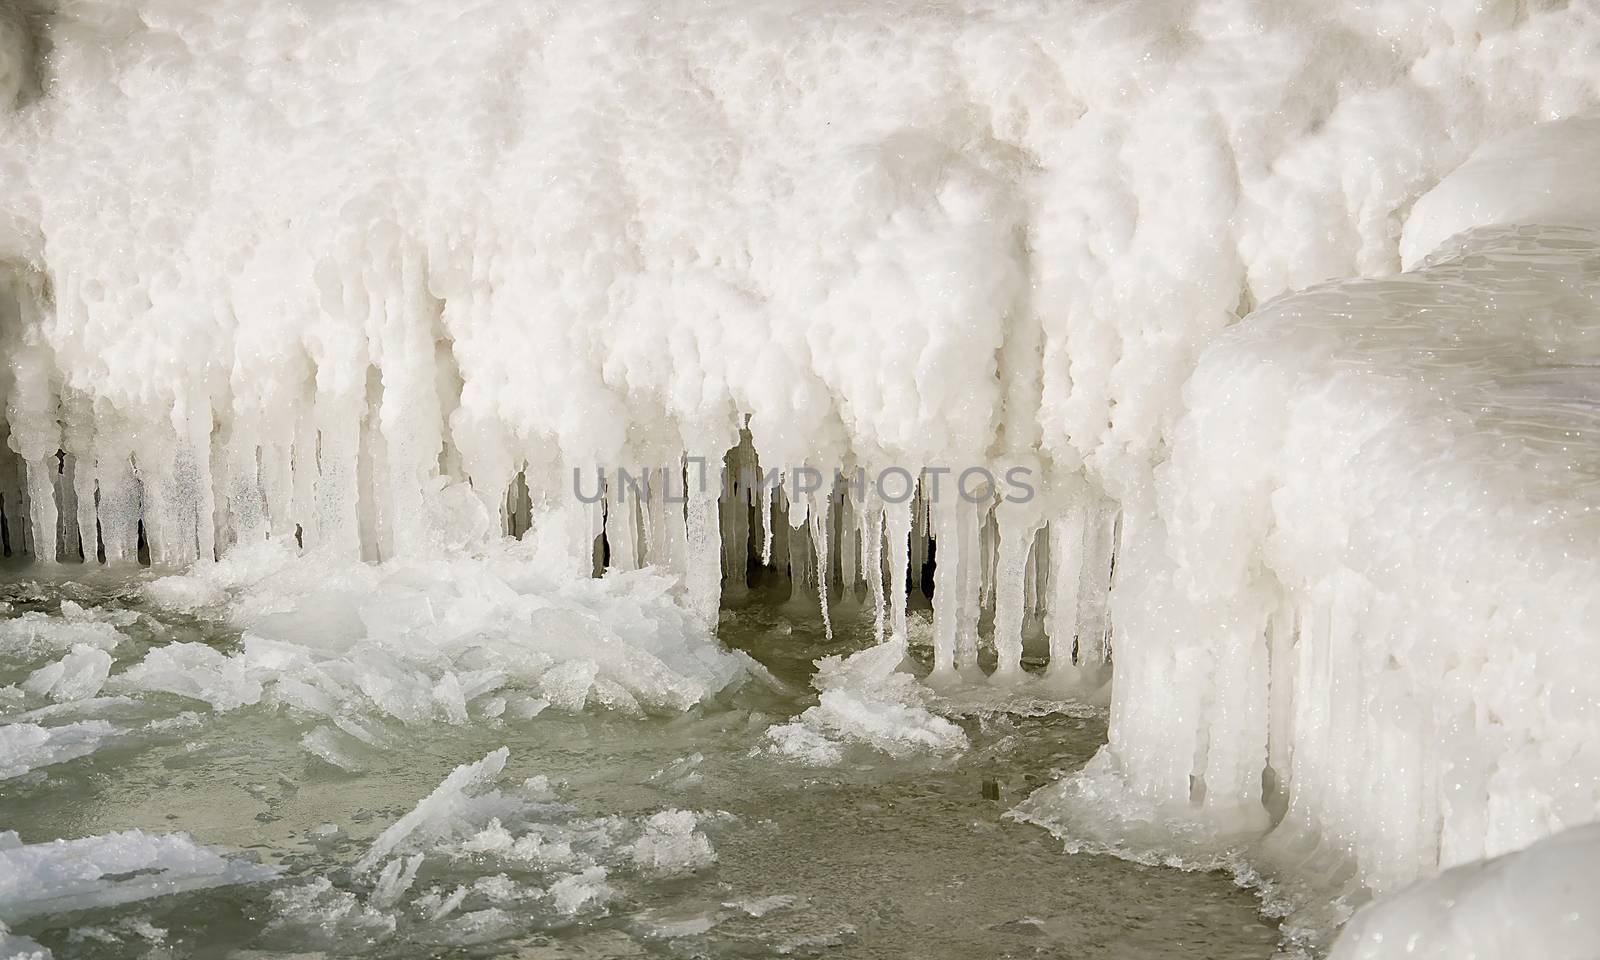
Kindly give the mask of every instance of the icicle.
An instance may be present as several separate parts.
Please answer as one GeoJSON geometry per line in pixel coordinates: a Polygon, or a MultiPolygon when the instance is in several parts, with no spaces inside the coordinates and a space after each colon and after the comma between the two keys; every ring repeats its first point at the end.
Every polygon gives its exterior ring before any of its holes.
{"type": "Polygon", "coordinates": [[[681,469],[673,470],[663,468],[662,474],[662,522],[664,546],[663,562],[687,583],[689,567],[688,538],[686,522],[686,503],[688,494],[681,469]]]}
{"type": "Polygon", "coordinates": [[[1112,501],[1097,493],[1092,495],[1084,536],[1083,571],[1080,599],[1078,662],[1082,664],[1106,663],[1109,659],[1109,600],[1111,584],[1111,571],[1116,547],[1117,507],[1112,501]]]}
{"type": "Polygon", "coordinates": [[[1035,536],[1035,553],[1031,563],[1031,592],[1033,602],[1030,608],[1035,618],[1041,621],[1047,621],[1049,614],[1049,603],[1051,595],[1049,587],[1052,560],[1051,545],[1051,537],[1047,527],[1043,536],[1035,536]]]}
{"type": "Polygon", "coordinates": [[[1079,632],[1080,594],[1083,574],[1084,532],[1087,511],[1085,498],[1080,494],[1072,498],[1064,515],[1051,521],[1049,527],[1051,569],[1049,611],[1045,622],[1049,643],[1049,660],[1047,676],[1058,679],[1071,676],[1074,663],[1074,645],[1079,632]]]}
{"type": "MultiPolygon", "coordinates": [[[[291,425],[299,420],[298,416],[278,431],[280,438],[273,440],[264,440],[257,451],[262,496],[267,516],[268,536],[272,541],[293,545],[296,523],[294,512],[296,496],[294,433],[291,425]]],[[[127,463],[132,451],[122,453],[122,460],[127,463]]]]}
{"type": "Polygon", "coordinates": [[[604,499],[605,507],[604,531],[610,555],[610,568],[624,571],[637,569],[640,564],[637,533],[638,525],[635,508],[642,486],[638,481],[637,475],[625,470],[618,470],[608,477],[604,499]]]}
{"type": "Polygon", "coordinates": [[[837,496],[834,525],[835,534],[834,540],[840,568],[841,600],[854,601],[858,576],[857,551],[860,526],[850,498],[845,490],[840,490],[837,496]]]}
{"type": "Polygon", "coordinates": [[[883,561],[883,505],[874,499],[862,508],[859,518],[859,533],[864,552],[863,562],[874,606],[874,642],[881,644],[885,638],[885,599],[883,561]]]}
{"type": "Polygon", "coordinates": [[[776,484],[757,486],[757,493],[761,507],[761,524],[763,532],[761,558],[763,567],[771,567],[774,544],[773,502],[777,492],[776,484]]]}
{"type": "Polygon", "coordinates": [[[909,564],[911,581],[920,585],[923,570],[927,564],[931,536],[929,506],[919,485],[911,501],[912,521],[911,526],[909,564]]]}
{"type": "Polygon", "coordinates": [[[1025,614],[1026,574],[1036,527],[1032,518],[998,510],[997,534],[999,542],[995,578],[994,643],[997,655],[996,678],[1015,679],[1022,675],[1023,625],[1025,614]]]}
{"type": "Polygon", "coordinates": [[[721,543],[721,569],[724,582],[723,589],[731,594],[742,594],[747,588],[748,519],[741,473],[746,470],[744,452],[747,447],[734,447],[718,476],[722,484],[721,496],[718,502],[721,543]]]}
{"type": "Polygon", "coordinates": [[[55,535],[57,556],[60,561],[77,561],[80,555],[80,545],[77,527],[77,500],[74,476],[75,459],[69,455],[58,457],[59,467],[52,475],[53,492],[58,511],[55,535]]]}
{"type": "Polygon", "coordinates": [[[138,560],[138,527],[142,509],[141,487],[132,467],[131,452],[123,445],[112,446],[108,437],[103,434],[97,439],[96,482],[98,490],[98,528],[108,564],[138,560]]]}
{"type": "Polygon", "coordinates": [[[978,668],[978,625],[980,614],[978,599],[981,588],[983,558],[980,547],[980,508],[958,496],[953,505],[958,524],[957,553],[960,591],[955,608],[957,616],[956,639],[956,668],[964,672],[976,672],[978,668]]]}
{"type": "MultiPolygon", "coordinates": [[[[183,422],[187,430],[180,448],[186,455],[180,462],[182,466],[179,473],[180,495],[184,495],[182,516],[188,533],[184,542],[189,551],[183,560],[190,562],[197,558],[212,561],[217,558],[215,533],[216,501],[212,469],[211,440],[215,430],[214,416],[207,399],[203,398],[188,404],[189,414],[183,422]]],[[[357,500],[352,498],[352,508],[357,500]]]]}
{"type": "Polygon", "coordinates": [[[1038,575],[1038,560],[1042,544],[1047,542],[1048,536],[1035,536],[1031,537],[1031,545],[1027,555],[1023,577],[1024,589],[1023,620],[1025,626],[1028,619],[1036,614],[1038,601],[1037,585],[1038,575]]]}
{"type": "MultiPolygon", "coordinates": [[[[225,498],[231,523],[231,539],[234,544],[252,544],[267,539],[270,530],[268,509],[260,476],[260,451],[257,432],[245,424],[236,410],[224,452],[228,462],[225,498]]],[[[108,560],[111,549],[107,544],[108,560]]],[[[102,483],[102,498],[105,492],[102,483]]]]}
{"type": "MultiPolygon", "coordinates": [[[[360,409],[346,400],[335,401],[330,399],[325,407],[319,401],[315,493],[317,517],[316,548],[337,556],[359,558],[361,554],[360,530],[356,507],[359,496],[357,465],[361,428],[360,409]]],[[[395,548],[400,550],[402,541],[397,531],[395,548]]]]}
{"type": "Polygon", "coordinates": [[[978,605],[980,609],[992,609],[997,600],[995,596],[999,543],[999,534],[996,520],[992,512],[986,511],[980,520],[979,533],[979,572],[980,572],[978,605]]]}
{"type": "Polygon", "coordinates": [[[647,469],[645,476],[644,497],[639,506],[641,513],[641,527],[643,532],[642,551],[644,563],[661,566],[668,564],[667,557],[666,505],[664,499],[665,469],[658,475],[647,469]]]}
{"type": "Polygon", "coordinates": [[[957,664],[957,648],[960,627],[963,580],[960,558],[961,521],[954,502],[939,502],[932,506],[934,533],[937,545],[933,602],[934,612],[934,640],[932,672],[929,679],[934,682],[948,682],[954,678],[957,664]]]}
{"type": "Polygon", "coordinates": [[[818,580],[817,587],[820,607],[825,630],[825,636],[830,642],[833,638],[828,596],[829,545],[828,528],[831,515],[831,497],[827,495],[817,496],[817,502],[810,511],[810,526],[813,543],[816,553],[816,565],[818,572],[818,580]]]}
{"type": "Polygon", "coordinates": [[[54,482],[57,465],[54,456],[37,460],[28,460],[26,466],[27,488],[32,524],[31,539],[36,559],[45,562],[55,562],[57,558],[57,510],[54,497],[54,482]]]}
{"type": "MultiPolygon", "coordinates": [[[[688,483],[686,513],[687,561],[686,591],[689,608],[701,621],[706,630],[714,630],[718,621],[721,581],[720,527],[716,515],[718,500],[716,486],[708,472],[696,477],[696,470],[691,468],[688,483]]],[[[718,461],[708,456],[704,463],[709,464],[718,461]]]]}
{"type": "MultiPolygon", "coordinates": [[[[380,561],[396,554],[396,529],[393,515],[399,501],[378,495],[381,479],[390,475],[389,445],[379,417],[370,415],[365,418],[359,432],[356,471],[356,486],[362,501],[357,510],[357,529],[363,558],[380,561]]],[[[382,392],[381,379],[376,370],[368,368],[368,410],[376,409],[382,392]]]]}
{"type": "Polygon", "coordinates": [[[887,569],[890,592],[889,604],[891,635],[894,640],[903,644],[908,641],[907,612],[907,587],[909,546],[912,522],[911,505],[905,501],[882,506],[888,547],[887,569]]]}

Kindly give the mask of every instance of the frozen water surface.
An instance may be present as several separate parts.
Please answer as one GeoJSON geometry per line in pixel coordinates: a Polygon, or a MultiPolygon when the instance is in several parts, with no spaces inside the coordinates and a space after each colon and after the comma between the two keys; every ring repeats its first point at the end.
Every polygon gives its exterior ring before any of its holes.
{"type": "MultiPolygon", "coordinates": [[[[772,668],[681,713],[637,716],[611,708],[482,717],[481,699],[515,699],[509,688],[469,701],[472,724],[404,723],[373,709],[361,718],[378,747],[339,734],[360,770],[330,763],[312,732],[338,729],[304,709],[266,701],[221,708],[169,690],[90,698],[39,718],[34,696],[6,708],[7,730],[30,710],[39,726],[103,723],[117,732],[98,746],[0,782],[6,827],[15,831],[0,860],[28,850],[35,870],[76,871],[75,901],[51,905],[31,883],[0,879],[0,920],[10,925],[9,951],[30,940],[62,957],[506,956],[511,957],[745,956],[944,957],[1012,956],[1268,958],[1279,937],[1251,894],[1220,873],[1191,873],[1092,855],[1068,855],[1043,830],[1006,821],[1002,814],[1041,783],[1084,762],[1104,740],[1105,723],[1097,707],[1031,717],[978,714],[946,720],[965,743],[887,749],[823,726],[832,762],[814,764],[771,750],[770,730],[795,723],[818,706],[810,661],[870,645],[872,619],[838,607],[836,639],[759,597],[723,616],[722,639],[772,668]],[[89,837],[52,860],[45,841],[89,837]],[[88,849],[102,850],[101,875],[83,867],[88,849]]],[[[120,623],[112,679],[165,644],[192,643],[229,658],[243,645],[236,628],[149,601],[149,578],[46,582],[31,568],[8,579],[9,617],[60,621],[62,605],[81,622],[120,623]]],[[[18,681],[64,653],[48,644],[8,646],[0,686],[18,681]]],[[[884,706],[891,694],[857,684],[854,696],[884,706]]]]}

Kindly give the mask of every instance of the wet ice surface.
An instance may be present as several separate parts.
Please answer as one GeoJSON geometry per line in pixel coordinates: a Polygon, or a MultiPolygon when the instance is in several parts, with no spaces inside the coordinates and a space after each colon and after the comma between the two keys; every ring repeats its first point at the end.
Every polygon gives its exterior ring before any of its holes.
{"type": "MultiPolygon", "coordinates": [[[[1260,958],[1271,956],[1278,934],[1228,877],[1139,866],[1106,857],[1069,856],[1043,831],[1002,820],[1003,812],[1052,775],[1081,764],[1105,738],[1099,716],[962,717],[965,750],[893,757],[866,744],[841,740],[838,761],[819,767],[766,751],[769,729],[795,720],[819,699],[807,686],[813,660],[869,644],[871,625],[841,611],[838,639],[826,643],[806,616],[758,602],[723,617],[722,638],[768,665],[787,690],[752,682],[674,718],[546,711],[534,718],[391,727],[358,774],[316,758],[301,741],[312,724],[290,712],[250,706],[224,713],[168,694],[69,701],[32,720],[47,727],[99,721],[123,732],[87,752],[0,782],[0,825],[26,844],[131,831],[193,838],[167,846],[253,881],[70,911],[0,915],[13,931],[67,957],[480,956],[484,957],[773,956],[903,957],[1260,958]],[[224,869],[200,848],[229,859],[224,869]]],[[[143,618],[122,627],[135,648],[118,650],[113,676],[151,644],[193,640],[227,650],[238,638],[210,623],[155,612],[117,581],[47,584],[10,572],[6,617],[58,613],[64,595],[93,615],[143,618]]],[[[22,682],[71,646],[0,661],[0,686],[22,682]]],[[[122,884],[161,876],[148,868],[111,874],[122,884]]],[[[19,710],[0,704],[13,727],[19,710]]]]}

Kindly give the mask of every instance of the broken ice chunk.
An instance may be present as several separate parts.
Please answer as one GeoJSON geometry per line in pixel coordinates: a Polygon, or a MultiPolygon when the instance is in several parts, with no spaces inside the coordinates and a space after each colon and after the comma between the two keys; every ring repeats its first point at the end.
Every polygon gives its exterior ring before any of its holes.
{"type": "Polygon", "coordinates": [[[228,857],[196,843],[186,834],[153,835],[136,829],[99,836],[10,847],[0,850],[0,919],[9,922],[36,914],[104,907],[172,893],[266,880],[278,875],[275,869],[228,857]]]}

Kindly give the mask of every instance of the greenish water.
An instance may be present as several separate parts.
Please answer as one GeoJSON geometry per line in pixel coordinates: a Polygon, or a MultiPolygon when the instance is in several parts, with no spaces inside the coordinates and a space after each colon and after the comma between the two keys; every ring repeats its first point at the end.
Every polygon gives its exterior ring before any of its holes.
{"type": "MultiPolygon", "coordinates": [[[[154,718],[196,710],[200,721],[0,783],[0,824],[28,843],[125,831],[180,832],[282,869],[275,881],[179,894],[114,907],[30,917],[12,926],[64,957],[504,957],[541,958],[826,956],[844,958],[1268,958],[1275,951],[1277,928],[1258,914],[1255,899],[1223,876],[1146,867],[1096,855],[1066,855],[1045,832],[1001,819],[1004,811],[1036,786],[1086,761],[1105,738],[1103,719],[1059,716],[964,718],[972,749],[952,759],[890,759],[861,746],[836,768],[811,768],[761,753],[764,731],[816,702],[805,684],[812,659],[866,646],[869,628],[848,614],[831,644],[809,619],[758,601],[724,616],[722,640],[764,662],[790,689],[751,683],[678,718],[631,719],[603,713],[543,715],[494,725],[398,727],[359,775],[312,758],[298,743],[308,729],[284,712],[254,707],[220,715],[177,697],[152,697],[137,708],[154,718]],[[623,834],[662,809],[695,810],[716,862],[683,876],[658,877],[612,861],[606,882],[615,893],[606,906],[563,916],[544,899],[491,903],[473,884],[490,875],[538,889],[551,884],[549,872],[519,871],[491,858],[427,856],[406,899],[376,912],[394,923],[360,924],[373,879],[350,871],[375,836],[425,797],[453,769],[504,745],[511,755],[501,782],[546,775],[564,807],[550,814],[552,835],[607,821],[623,834]],[[470,893],[452,914],[434,921],[418,896],[462,886],[470,893]],[[284,897],[321,877],[332,885],[318,899],[284,897]],[[339,915],[340,892],[352,893],[358,906],[339,915]]],[[[140,606],[116,581],[23,585],[12,579],[13,611],[54,609],[64,593],[89,606],[140,606]]],[[[139,641],[157,645],[174,635],[225,646],[236,639],[206,622],[167,619],[139,641]]]]}

